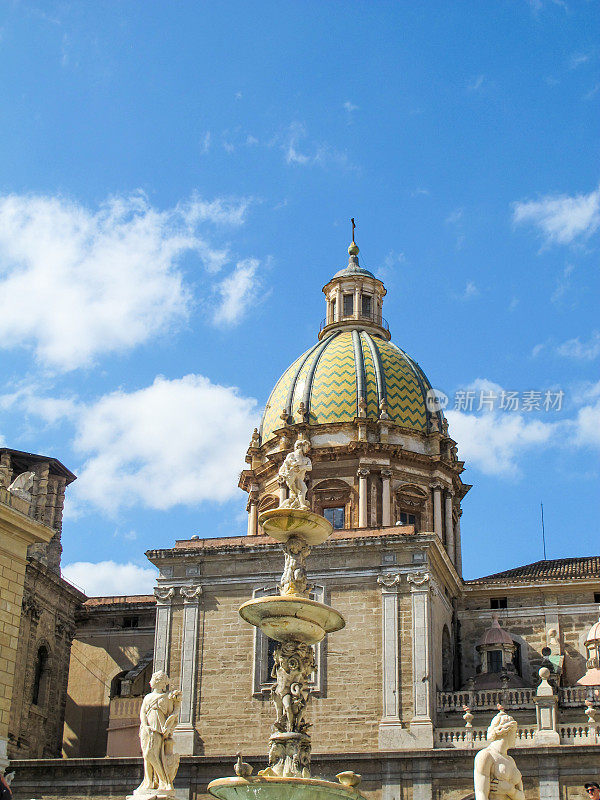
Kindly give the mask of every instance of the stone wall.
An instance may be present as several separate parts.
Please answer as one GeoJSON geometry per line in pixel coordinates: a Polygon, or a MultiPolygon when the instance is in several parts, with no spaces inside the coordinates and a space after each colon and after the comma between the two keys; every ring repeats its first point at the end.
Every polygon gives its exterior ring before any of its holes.
{"type": "Polygon", "coordinates": [[[86,597],[48,567],[34,559],[29,559],[26,569],[23,602],[23,612],[21,618],[9,734],[9,758],[58,757],[61,751],[71,645],[75,629],[75,614],[86,597]],[[37,702],[34,702],[34,687],[41,648],[46,654],[44,668],[37,678],[39,685],[37,702]]]}
{"type": "MultiPolygon", "coordinates": [[[[350,769],[362,774],[361,793],[369,800],[462,800],[472,794],[473,752],[450,750],[423,751],[418,750],[383,754],[369,753],[325,754],[313,756],[313,775],[334,780],[335,773],[350,769]]],[[[62,797],[71,800],[122,800],[141,781],[142,767],[141,758],[82,759],[15,761],[10,766],[17,772],[12,786],[15,800],[57,800],[62,797]]],[[[523,775],[526,800],[584,800],[583,782],[597,777],[599,750],[597,746],[521,748],[513,754],[523,775]]],[[[209,798],[205,788],[211,779],[233,774],[234,757],[230,755],[212,757],[187,756],[182,758],[176,782],[181,797],[190,800],[209,798]]],[[[244,753],[244,759],[254,765],[254,773],[265,765],[265,758],[248,757],[244,753]]]]}
{"type": "Polygon", "coordinates": [[[154,635],[154,597],[145,597],[90,598],[84,605],[77,618],[77,628],[71,651],[63,741],[63,752],[66,757],[101,757],[107,754],[107,731],[109,724],[111,695],[118,691],[115,678],[133,668],[153,649],[154,635]],[[135,627],[126,627],[133,619],[137,620],[135,627]]]}

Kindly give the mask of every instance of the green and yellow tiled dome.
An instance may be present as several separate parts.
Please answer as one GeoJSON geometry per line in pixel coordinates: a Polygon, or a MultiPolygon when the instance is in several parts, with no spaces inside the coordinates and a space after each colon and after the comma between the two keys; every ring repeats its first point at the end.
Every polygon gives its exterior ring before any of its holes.
{"type": "Polygon", "coordinates": [[[353,421],[359,414],[359,399],[363,399],[367,419],[375,420],[380,416],[380,409],[385,408],[390,420],[408,428],[423,432],[430,430],[431,416],[427,411],[426,396],[431,385],[417,363],[399,348],[382,337],[363,330],[335,330],[303,354],[286,370],[275,386],[266,405],[261,424],[262,443],[268,441],[277,429],[283,427],[285,417],[291,422],[303,422],[299,408],[302,403],[307,424],[314,425],[353,421]]]}

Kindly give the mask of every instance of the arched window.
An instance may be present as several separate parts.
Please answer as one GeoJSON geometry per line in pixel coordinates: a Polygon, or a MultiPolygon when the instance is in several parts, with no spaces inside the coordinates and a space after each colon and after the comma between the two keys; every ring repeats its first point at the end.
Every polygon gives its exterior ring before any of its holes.
{"type": "Polygon", "coordinates": [[[450,634],[447,626],[445,624],[442,634],[442,685],[443,691],[451,691],[453,688],[453,659],[452,646],[450,634]]]}
{"type": "Polygon", "coordinates": [[[47,673],[47,668],[49,652],[45,645],[41,645],[38,649],[35,667],[32,697],[32,704],[40,706],[45,700],[45,688],[47,673]]]}

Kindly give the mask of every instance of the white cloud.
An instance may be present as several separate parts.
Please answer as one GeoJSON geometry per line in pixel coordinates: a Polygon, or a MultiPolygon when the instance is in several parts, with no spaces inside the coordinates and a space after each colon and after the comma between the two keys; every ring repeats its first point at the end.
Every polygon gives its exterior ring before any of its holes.
{"type": "Polygon", "coordinates": [[[110,198],[95,211],[61,197],[11,195],[0,197],[0,346],[6,348],[20,346],[32,347],[39,361],[53,368],[66,371],[91,364],[100,354],[126,351],[163,332],[187,317],[192,302],[178,265],[183,255],[193,251],[210,271],[218,271],[229,258],[226,251],[213,248],[197,231],[201,223],[238,225],[243,222],[249,200],[205,202],[196,197],[165,212],[154,209],[143,194],[110,198]]]}
{"type": "Polygon", "coordinates": [[[515,224],[529,224],[538,228],[547,244],[569,244],[578,238],[586,238],[593,234],[600,225],[600,188],[586,194],[580,194],[572,197],[565,195],[549,195],[536,201],[513,202],[513,220],[515,224]]]}
{"type": "Polygon", "coordinates": [[[462,295],[462,299],[467,300],[471,299],[475,297],[479,296],[480,292],[474,282],[469,280],[466,284],[465,289],[462,295]]]}
{"type": "Polygon", "coordinates": [[[326,144],[313,145],[308,148],[313,152],[301,152],[300,143],[307,138],[306,127],[301,123],[295,122],[290,125],[284,138],[282,149],[284,153],[286,164],[291,165],[312,165],[323,166],[332,165],[348,169],[353,169],[346,153],[341,152],[326,144]]]}
{"type": "Polygon", "coordinates": [[[586,53],[580,53],[582,52],[572,54],[569,60],[569,67],[571,70],[576,69],[583,64],[590,61],[590,55],[586,53]]]}
{"type": "Polygon", "coordinates": [[[478,469],[485,474],[511,476],[518,475],[518,459],[524,452],[549,441],[554,434],[556,423],[548,423],[533,419],[527,419],[517,412],[487,412],[477,414],[451,410],[446,412],[452,437],[457,441],[461,459],[466,461],[467,465],[478,469]]]}
{"type": "Polygon", "coordinates": [[[347,102],[344,102],[343,106],[346,111],[351,114],[353,112],[358,110],[359,108],[358,106],[349,101],[345,101],[347,102]]]}
{"type": "Polygon", "coordinates": [[[596,359],[600,354],[600,331],[594,331],[588,342],[583,342],[578,338],[574,338],[566,341],[557,347],[557,353],[562,356],[584,361],[590,361],[596,359]]]}
{"type": "Polygon", "coordinates": [[[585,447],[593,447],[600,448],[600,380],[596,384],[592,384],[588,386],[579,399],[585,403],[578,411],[575,419],[570,425],[572,432],[572,441],[576,446],[585,447]]]}
{"type": "Polygon", "coordinates": [[[464,213],[463,208],[457,208],[448,215],[445,220],[446,224],[454,225],[458,223],[462,220],[464,213]]]}
{"type": "Polygon", "coordinates": [[[207,131],[204,136],[202,140],[200,145],[201,149],[201,152],[205,154],[209,152],[211,145],[211,132],[207,131]]]}
{"type": "Polygon", "coordinates": [[[473,91],[478,91],[482,86],[484,82],[485,76],[482,74],[480,74],[470,82],[467,86],[467,90],[472,92],[473,91]]]}
{"type": "Polygon", "coordinates": [[[216,324],[227,325],[234,325],[240,322],[251,303],[255,300],[257,294],[258,280],[256,275],[259,263],[256,259],[247,259],[238,263],[234,271],[221,282],[217,289],[219,300],[219,304],[215,311],[213,319],[216,324]]]}
{"type": "Polygon", "coordinates": [[[225,501],[235,496],[238,477],[252,430],[258,423],[257,403],[253,398],[243,397],[236,388],[217,385],[201,375],[187,375],[180,379],[156,378],[152,385],[130,393],[119,391],[106,395],[80,410],[76,420],[75,450],[86,458],[72,492],[77,503],[92,504],[113,515],[120,507],[137,506],[164,510],[179,504],[195,504],[205,501],[225,501]]]}
{"type": "Polygon", "coordinates": [[[132,562],[120,563],[109,560],[95,563],[91,562],[74,562],[63,567],[61,575],[81,589],[90,597],[96,596],[151,595],[157,579],[157,571],[152,567],[141,567],[132,562]]]}
{"type": "Polygon", "coordinates": [[[561,274],[557,278],[555,288],[550,298],[552,303],[560,306],[565,302],[566,296],[570,293],[572,281],[571,276],[574,271],[574,265],[570,264],[567,264],[561,274]]]}

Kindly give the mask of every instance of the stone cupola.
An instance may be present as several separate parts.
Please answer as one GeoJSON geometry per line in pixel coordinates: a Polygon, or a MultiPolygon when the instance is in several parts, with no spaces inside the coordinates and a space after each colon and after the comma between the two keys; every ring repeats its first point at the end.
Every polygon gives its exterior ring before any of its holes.
{"type": "Polygon", "coordinates": [[[247,468],[241,474],[240,485],[248,494],[248,535],[261,534],[258,513],[278,506],[287,497],[277,471],[299,437],[308,438],[312,463],[307,498],[313,512],[324,515],[336,529],[391,528],[404,535],[434,532],[459,575],[461,570],[460,516],[462,499],[470,488],[459,478],[464,469],[442,411],[431,401],[434,393],[426,374],[415,359],[391,341],[388,326],[381,313],[386,290],[382,282],[358,262],[358,247],[353,240],[348,249],[349,263],[325,285],[326,315],[317,339],[286,368],[269,395],[259,428],[254,431],[246,457],[247,468]]]}
{"type": "Polygon", "coordinates": [[[348,249],[349,260],[345,268],[337,272],[323,288],[326,299],[326,316],[321,326],[319,341],[333,330],[358,328],[376,333],[388,340],[391,338],[388,325],[382,314],[383,297],[387,294],[383,283],[368,270],[361,267],[358,260],[359,248],[353,240],[348,249]]]}
{"type": "Polygon", "coordinates": [[[474,677],[474,687],[478,689],[509,687],[520,687],[524,685],[520,677],[516,672],[514,662],[517,646],[508,632],[501,627],[498,617],[494,615],[491,626],[485,630],[476,647],[481,659],[480,673],[474,677]]]}

